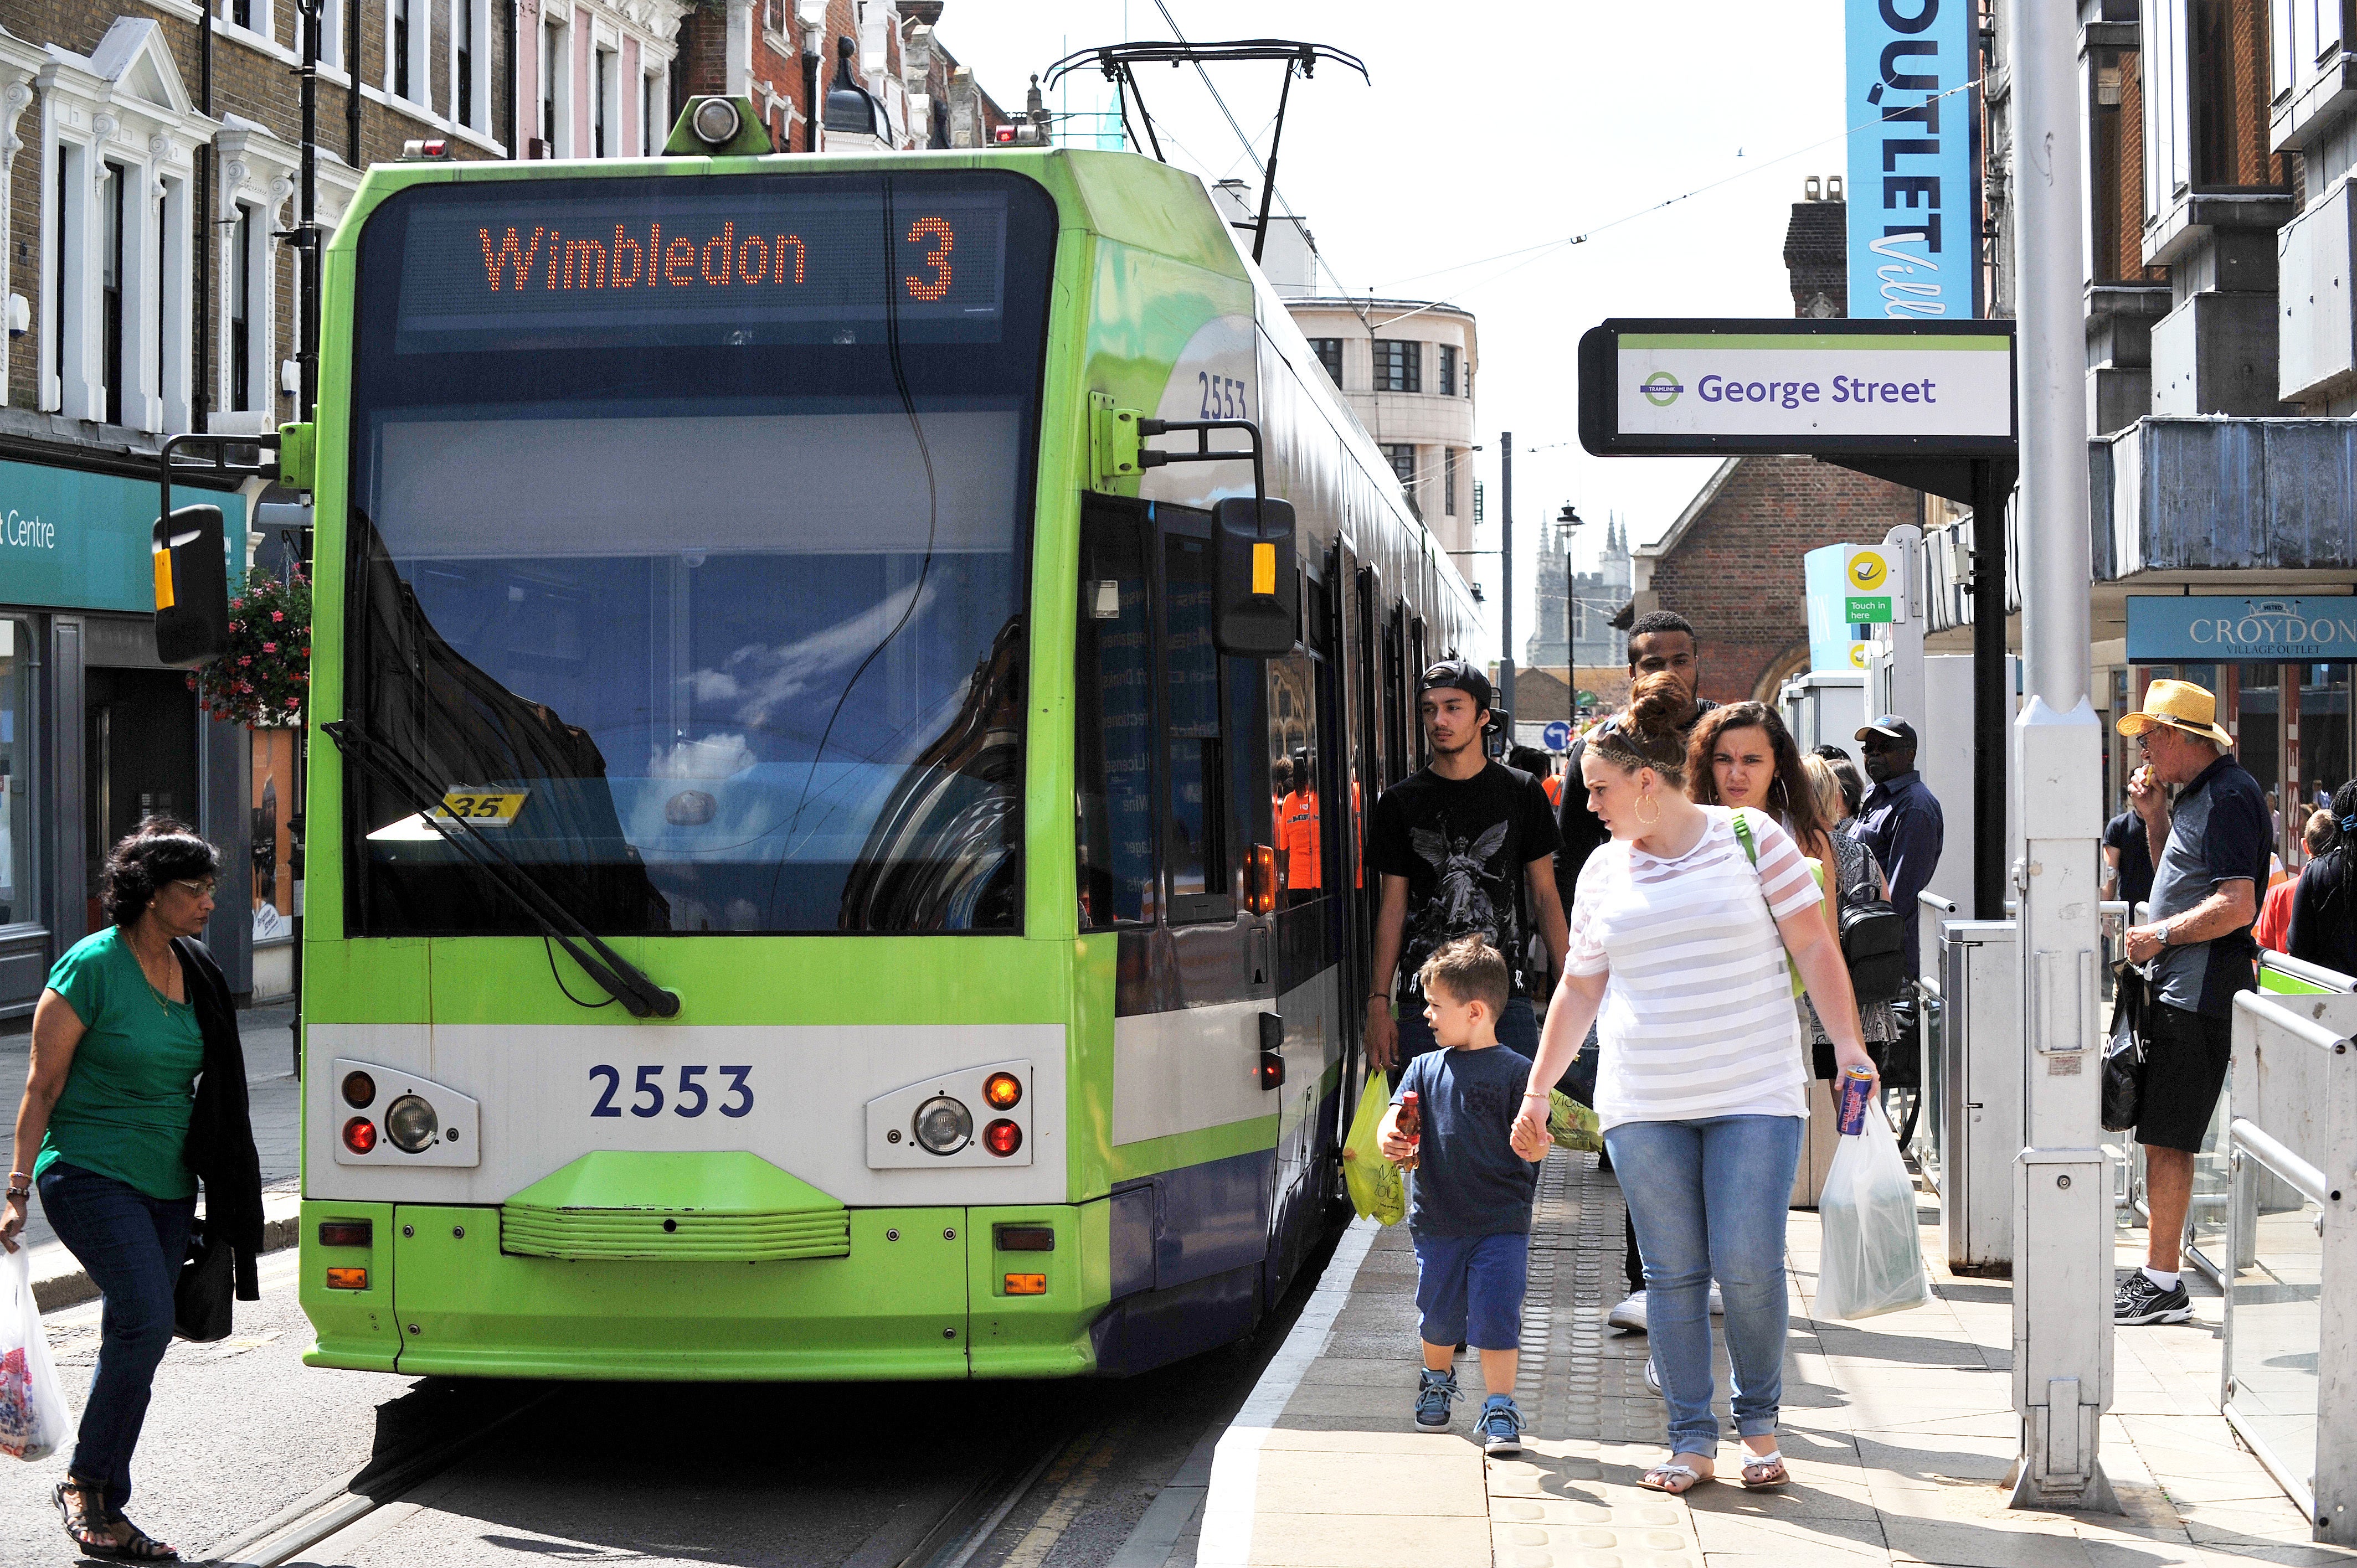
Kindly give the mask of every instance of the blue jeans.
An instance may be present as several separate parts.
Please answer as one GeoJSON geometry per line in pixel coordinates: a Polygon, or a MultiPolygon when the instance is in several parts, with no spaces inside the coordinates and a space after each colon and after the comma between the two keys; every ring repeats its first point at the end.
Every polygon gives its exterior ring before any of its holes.
{"type": "MultiPolygon", "coordinates": [[[[1499,1015],[1496,1031],[1499,1044],[1534,1061],[1539,1050],[1539,1031],[1534,1005],[1526,997],[1512,997],[1499,1015]]],[[[1398,1050],[1395,1075],[1413,1057],[1440,1048],[1424,1015],[1422,1004],[1410,996],[1399,1004],[1397,1019],[1398,1050]]]]}
{"type": "Polygon", "coordinates": [[[1683,1122],[1628,1122],[1605,1133],[1643,1259],[1650,1344],[1670,1413],[1669,1434],[1674,1452],[1713,1455],[1721,1433],[1711,1406],[1714,1386],[1707,1291],[1714,1277],[1722,1290],[1737,1435],[1771,1435],[1777,1427],[1788,1318],[1785,1260],[1786,1217],[1805,1123],[1798,1117],[1737,1115],[1683,1122]]]}
{"type": "Polygon", "coordinates": [[[148,1408],[154,1373],[174,1337],[174,1286],[186,1256],[195,1198],[155,1199],[118,1179],[59,1161],[41,1176],[38,1185],[45,1214],[56,1233],[82,1265],[103,1296],[102,1342],[69,1473],[78,1480],[103,1485],[107,1508],[119,1513],[131,1497],[130,1461],[148,1408]]]}

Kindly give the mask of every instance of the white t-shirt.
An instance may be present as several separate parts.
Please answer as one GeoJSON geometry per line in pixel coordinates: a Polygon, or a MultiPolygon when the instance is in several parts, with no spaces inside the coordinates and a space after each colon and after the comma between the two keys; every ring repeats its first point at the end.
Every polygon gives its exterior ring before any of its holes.
{"type": "Polygon", "coordinates": [[[1733,832],[1730,809],[1704,806],[1707,827],[1693,850],[1665,860],[1616,839],[1591,854],[1578,880],[1571,918],[1567,971],[1577,975],[1609,974],[1598,1024],[1600,1057],[1594,1107],[1604,1128],[1629,1122],[1679,1121],[1742,1114],[1806,1117],[1805,1076],[1785,950],[1775,921],[1818,903],[1823,897],[1793,838],[1762,812],[1743,809],[1759,858],[1756,869],[1733,832]]]}

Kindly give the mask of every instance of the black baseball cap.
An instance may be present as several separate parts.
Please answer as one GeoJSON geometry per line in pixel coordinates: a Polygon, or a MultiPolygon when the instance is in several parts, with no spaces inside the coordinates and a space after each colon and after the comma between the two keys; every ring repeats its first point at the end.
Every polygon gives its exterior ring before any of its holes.
{"type": "Polygon", "coordinates": [[[1480,670],[1462,658],[1448,658],[1434,663],[1423,671],[1418,683],[1418,694],[1436,689],[1452,689],[1463,691],[1475,702],[1477,708],[1486,711],[1492,707],[1493,691],[1491,682],[1480,670]]]}
{"type": "Polygon", "coordinates": [[[1863,741],[1873,734],[1899,742],[1903,748],[1914,748],[1919,745],[1916,732],[1909,722],[1897,714],[1883,714],[1855,732],[1854,738],[1863,741]]]}

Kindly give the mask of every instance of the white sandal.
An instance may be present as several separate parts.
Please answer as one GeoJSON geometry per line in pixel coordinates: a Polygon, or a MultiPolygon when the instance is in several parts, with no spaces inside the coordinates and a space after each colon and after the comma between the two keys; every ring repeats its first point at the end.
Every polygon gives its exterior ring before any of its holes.
{"type": "Polygon", "coordinates": [[[1780,1451],[1772,1450],[1766,1454],[1755,1454],[1746,1451],[1743,1462],[1741,1486],[1748,1491],[1756,1491],[1779,1489],[1790,1484],[1791,1477],[1780,1451]],[[1770,1477],[1756,1481],[1752,1480],[1752,1471],[1762,1469],[1772,1471],[1770,1477]]]}
{"type": "Polygon", "coordinates": [[[1683,1496],[1697,1486],[1715,1477],[1704,1475],[1692,1466],[1674,1460],[1651,1466],[1640,1480],[1640,1487],[1673,1496],[1683,1496]],[[1684,1480],[1682,1485],[1665,1484],[1656,1481],[1655,1477],[1665,1477],[1684,1480]]]}

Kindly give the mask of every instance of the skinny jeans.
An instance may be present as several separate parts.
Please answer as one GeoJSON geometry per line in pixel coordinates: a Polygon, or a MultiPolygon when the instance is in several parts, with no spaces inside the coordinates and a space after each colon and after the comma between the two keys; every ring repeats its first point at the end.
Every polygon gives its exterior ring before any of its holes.
{"type": "Polygon", "coordinates": [[[1786,1217],[1805,1123],[1789,1116],[1732,1115],[1698,1120],[1623,1122],[1604,1134],[1643,1257],[1650,1350],[1663,1386],[1673,1452],[1714,1455],[1722,1433],[1711,1405],[1715,1391],[1708,1294],[1714,1277],[1722,1290],[1736,1432],[1742,1438],[1773,1434],[1778,1424],[1788,1316],[1785,1262],[1786,1217]]]}
{"type": "Polygon", "coordinates": [[[121,1513],[132,1495],[130,1463],[149,1405],[154,1374],[175,1334],[174,1287],[186,1255],[196,1198],[156,1199],[123,1181],[58,1160],[37,1183],[45,1214],[59,1237],[83,1266],[103,1298],[101,1346],[69,1470],[74,1478],[102,1486],[108,1512],[121,1513]]]}

